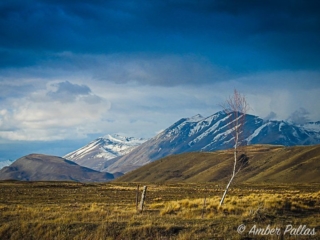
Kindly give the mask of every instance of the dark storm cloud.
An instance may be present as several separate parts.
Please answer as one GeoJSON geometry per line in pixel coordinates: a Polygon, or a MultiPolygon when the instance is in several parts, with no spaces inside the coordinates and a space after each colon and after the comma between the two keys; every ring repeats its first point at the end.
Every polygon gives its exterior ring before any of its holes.
{"type": "Polygon", "coordinates": [[[165,128],[178,119],[200,113],[208,116],[219,110],[216,104],[224,99],[234,87],[245,93],[252,102],[255,115],[264,116],[270,113],[265,119],[287,119],[294,122],[301,122],[319,120],[320,48],[320,1],[307,0],[288,1],[224,0],[24,0],[0,1],[0,152],[6,152],[2,157],[21,156],[31,151],[62,155],[78,148],[94,138],[88,134],[94,134],[98,137],[108,133],[125,132],[138,136],[152,137],[153,133],[165,128]],[[57,139],[76,139],[87,137],[84,141],[67,149],[65,142],[51,142],[57,139]],[[38,146],[34,141],[49,141],[38,146]],[[306,107],[295,112],[301,106],[306,107]]]}
{"type": "Polygon", "coordinates": [[[87,0],[75,1],[66,1],[52,0],[46,1],[34,0],[32,1],[8,1],[0,3],[0,51],[5,57],[0,61],[1,67],[35,65],[52,58],[50,54],[68,51],[80,54],[119,54],[140,52],[162,54],[186,54],[191,53],[206,57],[216,65],[235,72],[282,69],[319,69],[320,63],[319,57],[320,53],[319,41],[320,29],[320,3],[316,1],[238,1],[234,0],[224,1],[182,1],[177,0],[167,1],[160,0],[150,1],[139,0],[135,1],[91,1],[87,0]]]}

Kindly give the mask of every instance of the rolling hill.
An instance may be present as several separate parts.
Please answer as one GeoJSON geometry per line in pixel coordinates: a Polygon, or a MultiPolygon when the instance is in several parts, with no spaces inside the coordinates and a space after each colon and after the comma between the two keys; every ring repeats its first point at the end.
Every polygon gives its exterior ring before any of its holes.
{"type": "Polygon", "coordinates": [[[20,158],[10,165],[0,170],[0,180],[8,180],[35,181],[66,181],[89,182],[105,182],[114,179],[114,175],[106,172],[102,173],[85,167],[80,166],[73,162],[60,157],[46,155],[40,154],[31,154],[20,158]]]}
{"type": "MultiPolygon", "coordinates": [[[[249,158],[248,163],[238,174],[234,180],[238,183],[244,182],[261,183],[305,183],[320,182],[320,145],[287,147],[270,145],[252,145],[243,147],[243,152],[249,158]]],[[[179,154],[166,157],[150,163],[124,175],[114,181],[125,182],[224,182],[228,181],[231,175],[233,163],[233,150],[222,150],[213,152],[196,152],[179,154]]]]}

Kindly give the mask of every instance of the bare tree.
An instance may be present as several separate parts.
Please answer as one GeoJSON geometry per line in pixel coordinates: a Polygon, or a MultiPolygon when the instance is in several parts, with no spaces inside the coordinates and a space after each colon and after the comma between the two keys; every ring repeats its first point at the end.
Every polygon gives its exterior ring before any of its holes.
{"type": "Polygon", "coordinates": [[[249,105],[244,95],[241,95],[235,88],[233,95],[230,96],[222,106],[224,111],[228,116],[229,114],[231,119],[229,124],[231,131],[233,135],[234,147],[234,160],[232,174],[230,179],[226,187],[220,202],[220,207],[223,203],[229,188],[233,180],[236,175],[240,170],[242,165],[246,163],[247,159],[245,155],[241,155],[238,159],[238,149],[241,144],[241,135],[243,134],[243,130],[245,121],[245,116],[249,109],[249,105]]]}

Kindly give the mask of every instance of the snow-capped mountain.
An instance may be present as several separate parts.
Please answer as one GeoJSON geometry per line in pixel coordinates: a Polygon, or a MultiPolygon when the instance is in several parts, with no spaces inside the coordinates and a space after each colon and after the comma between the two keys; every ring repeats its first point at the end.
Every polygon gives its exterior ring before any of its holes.
{"type": "MultiPolygon", "coordinates": [[[[127,172],[153,161],[169,155],[195,151],[212,151],[232,148],[234,144],[232,131],[230,127],[233,118],[232,114],[227,114],[222,111],[208,117],[202,117],[200,114],[190,118],[184,118],[178,121],[168,128],[160,133],[158,135],[142,144],[129,153],[118,159],[108,166],[104,171],[113,172],[127,172]]],[[[320,144],[320,122],[310,123],[303,125],[295,125],[291,123],[283,121],[265,121],[259,117],[247,114],[245,120],[241,141],[242,145],[259,144],[271,144],[288,146],[299,145],[307,145],[320,144]]]]}
{"type": "Polygon", "coordinates": [[[15,160],[3,160],[1,161],[0,162],[0,169],[1,169],[12,164],[14,161],[15,160]]]}
{"type": "Polygon", "coordinates": [[[105,169],[111,164],[119,157],[124,155],[128,153],[141,144],[147,140],[140,138],[139,139],[132,137],[126,137],[116,134],[114,135],[108,135],[99,138],[91,142],[87,145],[64,156],[63,158],[73,161],[80,165],[96,170],[100,171],[105,169]]]}

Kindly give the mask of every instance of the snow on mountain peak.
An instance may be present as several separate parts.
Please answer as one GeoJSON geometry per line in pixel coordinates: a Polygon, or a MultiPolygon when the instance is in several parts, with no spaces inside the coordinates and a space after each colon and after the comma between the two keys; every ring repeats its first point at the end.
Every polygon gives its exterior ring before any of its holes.
{"type": "Polygon", "coordinates": [[[200,114],[198,114],[191,117],[192,118],[187,118],[186,122],[198,122],[202,120],[203,118],[204,117],[200,114]]]}
{"type": "Polygon", "coordinates": [[[102,137],[99,139],[109,140],[110,142],[117,143],[121,144],[136,145],[140,144],[146,141],[147,140],[142,138],[128,137],[118,134],[111,134],[113,135],[108,134],[103,137],[102,137]]]}
{"type": "Polygon", "coordinates": [[[128,153],[138,146],[145,142],[147,139],[140,138],[128,137],[118,134],[109,134],[102,137],[96,139],[85,146],[78,149],[64,156],[67,159],[76,162],[81,165],[87,167],[94,169],[99,171],[105,168],[109,160],[117,157],[122,156],[128,153]]]}

